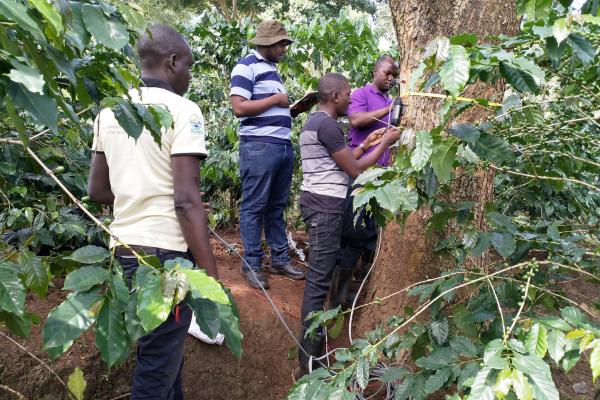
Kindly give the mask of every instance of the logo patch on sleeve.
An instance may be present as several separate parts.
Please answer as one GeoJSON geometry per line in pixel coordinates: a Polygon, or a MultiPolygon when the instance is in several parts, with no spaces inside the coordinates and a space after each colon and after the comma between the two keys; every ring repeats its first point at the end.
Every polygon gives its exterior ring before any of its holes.
{"type": "Polygon", "coordinates": [[[191,132],[197,134],[204,134],[204,124],[200,116],[196,115],[191,115],[190,118],[189,122],[191,127],[191,132]]]}

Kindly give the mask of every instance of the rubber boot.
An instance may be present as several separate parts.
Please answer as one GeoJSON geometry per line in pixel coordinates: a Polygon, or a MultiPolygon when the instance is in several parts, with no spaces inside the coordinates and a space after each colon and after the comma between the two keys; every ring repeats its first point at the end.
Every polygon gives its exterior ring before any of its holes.
{"type": "Polygon", "coordinates": [[[317,358],[322,356],[325,340],[325,335],[322,328],[318,329],[313,338],[306,336],[307,328],[303,327],[301,328],[300,344],[308,355],[304,353],[301,349],[298,349],[298,356],[300,365],[299,374],[296,378],[298,379],[303,376],[309,373],[310,371],[320,367],[319,363],[313,359],[312,364],[312,368],[309,367],[310,359],[310,355],[317,358]]]}
{"type": "Polygon", "coordinates": [[[329,304],[328,308],[331,309],[335,308],[341,305],[343,310],[347,309],[350,304],[349,293],[350,285],[352,280],[353,270],[351,269],[336,267],[333,274],[331,288],[329,298],[329,304]]]}

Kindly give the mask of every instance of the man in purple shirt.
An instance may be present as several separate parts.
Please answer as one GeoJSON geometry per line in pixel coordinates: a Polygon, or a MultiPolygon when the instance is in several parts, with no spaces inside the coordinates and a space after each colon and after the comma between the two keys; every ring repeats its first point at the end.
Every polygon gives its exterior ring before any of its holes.
{"type": "MultiPolygon", "coordinates": [[[[373,218],[363,210],[358,216],[354,214],[351,195],[353,188],[351,187],[348,193],[343,222],[342,235],[336,268],[333,275],[329,299],[329,307],[334,308],[341,304],[344,309],[348,307],[352,300],[349,290],[354,270],[360,258],[363,271],[372,261],[377,240],[377,226],[373,218]]],[[[348,109],[348,116],[351,127],[348,134],[351,149],[361,147],[364,152],[362,156],[371,152],[373,148],[365,150],[363,142],[373,131],[386,126],[390,116],[390,107],[393,101],[388,93],[399,73],[399,65],[390,55],[383,55],[377,59],[373,72],[373,82],[355,90],[351,96],[351,103],[348,109]]],[[[386,167],[390,162],[390,152],[388,148],[378,160],[377,165],[386,167]]]]}
{"type": "MultiPolygon", "coordinates": [[[[355,90],[351,96],[351,103],[348,110],[348,116],[351,127],[348,134],[350,144],[350,148],[360,147],[361,143],[367,138],[370,133],[387,125],[389,118],[390,106],[394,100],[387,94],[393,85],[394,80],[398,78],[399,72],[399,65],[390,55],[383,55],[377,59],[373,72],[373,82],[355,90]]],[[[390,159],[390,152],[389,149],[379,159],[377,164],[381,166],[388,166],[390,159]]],[[[365,154],[369,153],[373,149],[371,147],[365,154]]]]}

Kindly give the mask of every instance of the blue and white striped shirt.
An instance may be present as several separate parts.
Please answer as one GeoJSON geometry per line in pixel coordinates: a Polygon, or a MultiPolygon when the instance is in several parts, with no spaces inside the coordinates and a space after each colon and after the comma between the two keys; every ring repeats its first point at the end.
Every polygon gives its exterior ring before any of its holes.
{"type": "MultiPolygon", "coordinates": [[[[254,49],[250,54],[241,59],[234,68],[231,75],[231,88],[230,95],[237,95],[250,100],[258,100],[266,98],[278,93],[287,93],[273,62],[269,62],[254,49]]],[[[289,108],[275,106],[258,115],[250,117],[240,117],[240,128],[239,133],[242,140],[251,141],[263,141],[279,143],[290,143],[291,117],[289,108]]]]}

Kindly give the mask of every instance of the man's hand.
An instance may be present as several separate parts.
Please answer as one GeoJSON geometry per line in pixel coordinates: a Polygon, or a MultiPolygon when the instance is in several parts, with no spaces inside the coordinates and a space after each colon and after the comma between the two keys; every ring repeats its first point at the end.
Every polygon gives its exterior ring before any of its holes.
{"type": "Polygon", "coordinates": [[[277,93],[272,96],[271,96],[273,103],[274,106],[282,107],[284,108],[288,108],[289,106],[289,99],[287,94],[285,93],[277,93]]]}
{"type": "Polygon", "coordinates": [[[364,144],[364,149],[366,150],[377,145],[382,141],[386,128],[380,128],[370,133],[367,137],[362,143],[364,144]]]}
{"type": "Polygon", "coordinates": [[[395,127],[389,127],[383,136],[382,143],[384,146],[388,147],[392,145],[399,140],[400,136],[400,131],[395,127]]]}

